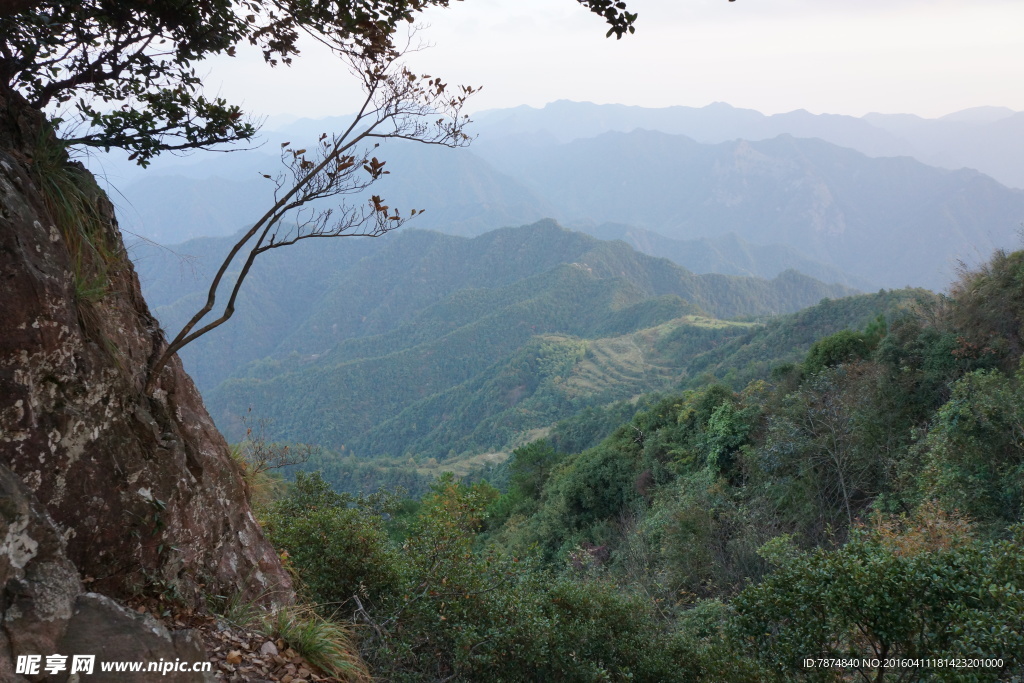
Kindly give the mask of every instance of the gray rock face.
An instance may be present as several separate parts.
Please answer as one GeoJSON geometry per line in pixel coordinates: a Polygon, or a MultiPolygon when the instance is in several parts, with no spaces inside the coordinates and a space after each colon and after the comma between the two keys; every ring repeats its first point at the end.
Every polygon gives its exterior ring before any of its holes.
{"type": "MultiPolygon", "coordinates": [[[[87,578],[91,588],[109,596],[156,595],[202,606],[205,594],[241,595],[243,599],[287,603],[294,598],[289,578],[248,507],[245,485],[190,378],[174,358],[151,393],[145,390],[148,362],[166,344],[162,333],[143,300],[135,273],[127,258],[110,204],[86,171],[62,158],[43,164],[41,118],[15,94],[0,92],[0,474],[0,609],[0,681],[14,680],[10,657],[19,654],[64,654],[56,646],[87,643],[107,625],[128,624],[108,598],[82,594],[81,579],[87,578]],[[60,201],[70,193],[78,203],[60,201]]],[[[172,638],[171,645],[150,652],[173,660],[191,647],[172,638]]],[[[151,631],[156,622],[132,626],[135,632],[151,631]]],[[[150,647],[141,640],[127,639],[140,651],[150,647]]]]}
{"type": "Polygon", "coordinates": [[[63,542],[49,517],[16,476],[6,467],[0,465],[0,681],[25,680],[14,674],[14,663],[16,655],[43,655],[57,652],[56,645],[64,636],[78,596],[83,591],[77,570],[65,555],[63,542]]]}
{"type": "MultiPolygon", "coordinates": [[[[84,591],[77,571],[65,554],[65,544],[50,518],[9,468],[0,465],[0,629],[0,681],[65,681],[70,679],[72,658],[76,655],[91,655],[95,657],[93,673],[88,680],[101,681],[152,681],[154,673],[103,672],[100,662],[140,662],[144,664],[170,662],[203,663],[209,659],[196,633],[191,631],[169,631],[150,616],[128,610],[109,597],[84,591]],[[38,656],[40,666],[34,675],[20,675],[15,671],[18,656],[38,656]],[[55,654],[66,657],[61,671],[49,675],[43,666],[47,656],[55,654]]],[[[160,679],[185,683],[200,683],[213,678],[200,672],[170,670],[160,679]]]]}
{"type": "MultiPolygon", "coordinates": [[[[125,252],[110,204],[84,169],[64,163],[42,165],[38,149],[0,149],[0,383],[0,462],[14,471],[43,504],[67,540],[68,555],[81,572],[95,580],[90,586],[114,597],[145,592],[200,603],[203,592],[289,601],[291,584],[272,547],[264,539],[246,501],[245,486],[196,389],[175,358],[162,374],[154,392],[145,392],[148,362],[166,342],[140,294],[139,283],[125,252]],[[39,189],[54,186],[81,197],[71,212],[50,194],[39,189]]],[[[3,115],[14,105],[0,96],[0,143],[5,139],[3,115]]]]}

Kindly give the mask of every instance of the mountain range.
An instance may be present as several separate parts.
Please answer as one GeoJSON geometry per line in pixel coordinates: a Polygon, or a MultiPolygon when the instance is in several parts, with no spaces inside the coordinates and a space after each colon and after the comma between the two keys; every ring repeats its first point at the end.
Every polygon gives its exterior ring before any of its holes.
{"type": "Polygon", "coordinates": [[[786,135],[758,142],[736,141],[706,146],[686,137],[638,129],[629,133],[610,133],[507,156],[495,165],[506,174],[523,179],[524,184],[544,201],[555,205],[568,225],[595,218],[644,228],[678,240],[735,233],[744,240],[784,245],[881,287],[924,286],[939,291],[953,278],[957,259],[972,260],[989,255],[994,248],[1012,243],[1024,215],[1024,191],[1007,188],[981,173],[965,169],[950,171],[928,166],[908,157],[872,157],[816,139],[801,139],[786,135]]]}
{"type": "MultiPolygon", "coordinates": [[[[532,225],[493,231],[472,239],[419,230],[401,231],[380,239],[335,240],[266,253],[245,283],[234,319],[182,350],[181,355],[219,425],[230,436],[239,438],[237,418],[249,410],[273,421],[273,438],[317,443],[374,455],[494,448],[589,405],[624,399],[681,381],[688,358],[746,330],[751,323],[722,321],[739,316],[765,316],[795,311],[822,300],[850,295],[853,290],[788,271],[770,280],[714,274],[695,275],[665,259],[641,254],[622,241],[603,241],[544,220],[532,225]],[[686,346],[687,354],[658,351],[686,346]]],[[[205,298],[204,279],[231,241],[209,238],[174,248],[199,255],[183,271],[172,252],[152,246],[135,254],[144,290],[164,328],[174,332],[205,298]]]]}
{"type": "Polygon", "coordinates": [[[718,102],[699,108],[682,106],[650,108],[612,104],[596,104],[562,100],[537,108],[526,106],[482,112],[473,116],[480,139],[476,151],[487,159],[512,147],[558,144],[611,132],[628,132],[643,129],[687,136],[701,143],[713,144],[741,139],[756,141],[787,135],[803,138],[816,138],[875,157],[911,156],[925,163],[951,170],[973,168],[1010,187],[1024,188],[1024,113],[1001,107],[977,107],[931,119],[909,114],[868,114],[862,117],[830,114],[813,114],[805,110],[768,115],[718,102]]]}
{"type": "MultiPolygon", "coordinates": [[[[537,110],[526,108],[481,114],[478,138],[471,149],[449,149],[408,144],[386,145],[380,152],[391,172],[373,189],[394,206],[427,210],[411,226],[469,236],[550,216],[571,227],[607,238],[610,223],[620,224],[619,234],[637,249],[669,258],[693,271],[772,277],[788,269],[862,289],[910,285],[942,290],[950,280],[959,261],[980,262],[995,248],[1012,246],[1024,214],[1024,194],[974,170],[942,170],[906,156],[868,156],[873,154],[914,152],[913,146],[869,121],[884,121],[892,130],[958,129],[993,132],[1011,125],[1017,115],[1000,109],[966,112],[960,117],[920,122],[898,117],[829,117],[797,112],[771,117],[722,105],[658,110],[562,102],[537,110]],[[708,142],[739,132],[754,138],[785,131],[770,139],[708,142]],[[662,131],[635,128],[637,124],[662,127],[662,131]]],[[[122,220],[128,230],[159,242],[174,243],[190,237],[230,235],[256,217],[269,202],[273,186],[260,175],[281,163],[263,148],[194,161],[181,160],[124,184],[122,220]]],[[[268,133],[267,146],[331,127],[332,120],[300,120],[283,131],[268,133]]]]}

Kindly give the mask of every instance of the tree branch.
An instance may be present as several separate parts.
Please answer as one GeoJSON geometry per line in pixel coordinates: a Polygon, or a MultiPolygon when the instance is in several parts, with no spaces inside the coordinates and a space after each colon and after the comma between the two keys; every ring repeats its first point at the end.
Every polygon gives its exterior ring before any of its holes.
{"type": "Polygon", "coordinates": [[[292,179],[289,186],[280,175],[275,182],[275,203],[233,246],[219,267],[210,285],[206,301],[150,365],[146,391],[153,391],[161,371],[171,356],[196,339],[215,329],[232,317],[241,287],[259,255],[272,249],[293,245],[302,240],[316,237],[379,236],[399,227],[416,214],[414,209],[407,217],[393,211],[376,195],[369,197],[368,208],[358,209],[342,204],[338,219],[329,224],[334,209],[313,210],[309,218],[299,221],[280,238],[276,229],[288,214],[321,199],[362,192],[387,173],[384,162],[365,153],[351,154],[352,150],[368,139],[396,139],[451,146],[465,145],[470,139],[462,132],[469,119],[460,115],[466,98],[477,91],[463,86],[459,97],[448,97],[441,79],[418,78],[396,63],[396,55],[387,55],[382,63],[369,58],[354,58],[350,66],[363,80],[366,96],[362,105],[344,132],[330,137],[322,134],[312,159],[305,150],[282,146],[282,160],[292,179]],[[243,248],[258,234],[231,289],[226,305],[219,316],[204,326],[197,326],[215,308],[218,293],[229,268],[243,248]],[[395,126],[391,132],[376,132],[387,121],[395,126]],[[424,119],[439,117],[434,129],[424,123],[424,119]],[[359,230],[372,221],[373,229],[359,230]]]}

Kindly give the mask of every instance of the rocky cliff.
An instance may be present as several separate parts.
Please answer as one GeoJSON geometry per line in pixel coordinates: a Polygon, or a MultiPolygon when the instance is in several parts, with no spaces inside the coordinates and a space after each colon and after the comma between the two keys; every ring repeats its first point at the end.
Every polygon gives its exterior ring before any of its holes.
{"type": "Polygon", "coordinates": [[[85,604],[95,606],[107,598],[86,596],[85,590],[119,599],[147,595],[200,606],[208,595],[235,596],[253,600],[287,602],[293,597],[289,578],[249,509],[244,482],[190,379],[175,358],[150,393],[145,390],[148,363],[166,342],[141,295],[137,279],[126,254],[110,203],[81,166],[69,163],[39,114],[26,107],[16,94],[0,94],[0,484],[0,612],[0,680],[10,680],[2,664],[16,654],[49,654],[75,628],[69,625],[85,604]],[[37,631],[43,635],[26,641],[25,634],[37,631]]]}

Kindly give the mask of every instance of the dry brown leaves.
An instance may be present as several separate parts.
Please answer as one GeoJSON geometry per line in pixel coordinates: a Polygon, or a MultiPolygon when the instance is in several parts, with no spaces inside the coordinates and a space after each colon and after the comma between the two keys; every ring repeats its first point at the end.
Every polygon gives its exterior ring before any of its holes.
{"type": "Polygon", "coordinates": [[[134,601],[131,605],[136,611],[149,613],[171,630],[194,629],[200,634],[217,680],[233,683],[343,683],[342,679],[321,674],[319,670],[279,639],[275,641],[258,632],[219,620],[209,615],[171,609],[153,602],[134,601]]]}

